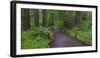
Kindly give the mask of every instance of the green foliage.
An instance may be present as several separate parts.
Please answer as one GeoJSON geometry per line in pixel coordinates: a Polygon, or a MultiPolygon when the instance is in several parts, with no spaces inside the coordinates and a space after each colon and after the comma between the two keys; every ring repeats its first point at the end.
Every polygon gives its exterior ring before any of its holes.
{"type": "Polygon", "coordinates": [[[23,48],[21,49],[26,49],[39,48],[43,48],[47,47],[48,43],[48,33],[50,32],[50,28],[49,27],[47,28],[43,27],[45,28],[41,27],[37,27],[33,29],[31,29],[27,31],[22,32],[22,42],[20,43],[22,43],[21,47],[23,48]]]}
{"type": "Polygon", "coordinates": [[[77,28],[72,28],[74,29],[69,30],[70,36],[74,37],[78,37],[76,38],[78,39],[85,43],[89,45],[92,45],[92,31],[87,30],[89,31],[87,31],[81,30],[77,28]],[[76,34],[77,34],[77,35],[76,36],[76,34]]]}

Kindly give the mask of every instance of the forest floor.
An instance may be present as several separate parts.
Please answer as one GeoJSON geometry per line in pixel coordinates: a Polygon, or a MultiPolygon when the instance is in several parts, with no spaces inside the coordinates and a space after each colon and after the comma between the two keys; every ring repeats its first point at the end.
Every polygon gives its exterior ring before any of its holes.
{"type": "Polygon", "coordinates": [[[54,29],[53,32],[53,36],[54,38],[52,43],[51,46],[50,44],[51,48],[58,47],[70,47],[79,46],[77,47],[82,46],[88,46],[88,45],[84,43],[77,39],[71,37],[67,35],[63,32],[59,31],[58,29],[54,29]]]}

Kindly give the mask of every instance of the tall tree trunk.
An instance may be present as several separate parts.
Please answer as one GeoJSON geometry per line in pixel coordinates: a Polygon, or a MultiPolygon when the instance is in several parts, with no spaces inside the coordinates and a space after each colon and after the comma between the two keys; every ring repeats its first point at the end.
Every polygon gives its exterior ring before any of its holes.
{"type": "Polygon", "coordinates": [[[22,26],[24,31],[29,29],[30,28],[30,24],[29,13],[29,9],[22,9],[22,18],[21,16],[22,22],[22,26]]]}
{"type": "Polygon", "coordinates": [[[54,12],[51,16],[51,25],[54,26],[54,12]]]}
{"type": "Polygon", "coordinates": [[[42,26],[46,26],[47,20],[47,10],[43,10],[43,22],[42,26]]]}
{"type": "Polygon", "coordinates": [[[53,26],[54,26],[54,11],[51,11],[50,15],[50,19],[48,20],[50,20],[50,24],[48,25],[53,26]]]}
{"type": "Polygon", "coordinates": [[[35,9],[33,10],[34,14],[33,12],[34,16],[33,14],[34,18],[34,26],[37,27],[39,26],[39,10],[37,9],[35,9]]]}

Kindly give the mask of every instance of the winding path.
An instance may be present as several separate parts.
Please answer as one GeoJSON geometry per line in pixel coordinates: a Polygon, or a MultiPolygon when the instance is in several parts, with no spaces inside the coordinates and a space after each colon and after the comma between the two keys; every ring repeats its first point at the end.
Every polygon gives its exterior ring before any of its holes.
{"type": "Polygon", "coordinates": [[[53,32],[54,33],[53,37],[54,37],[53,41],[51,45],[51,47],[67,47],[80,46],[89,46],[76,39],[72,38],[68,36],[64,33],[56,29],[54,29],[53,32]]]}

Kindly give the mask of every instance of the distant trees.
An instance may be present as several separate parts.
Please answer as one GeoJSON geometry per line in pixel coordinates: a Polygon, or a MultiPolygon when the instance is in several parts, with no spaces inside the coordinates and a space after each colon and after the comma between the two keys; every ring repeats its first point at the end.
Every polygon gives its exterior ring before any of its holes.
{"type": "Polygon", "coordinates": [[[80,11],[76,11],[75,19],[73,20],[75,20],[75,24],[78,25],[82,22],[84,15],[83,17],[84,13],[85,12],[80,11]]]}
{"type": "Polygon", "coordinates": [[[24,30],[28,30],[30,27],[30,25],[34,25],[31,27],[37,27],[41,26],[46,27],[51,27],[55,26],[56,28],[63,29],[72,29],[74,27],[78,27],[79,25],[79,28],[84,25],[86,25],[86,28],[91,28],[92,21],[91,18],[92,20],[91,16],[92,16],[91,12],[83,11],[72,11],[58,10],[53,10],[39,9],[29,9],[31,10],[27,9],[22,9],[22,10],[21,14],[22,13],[21,17],[22,15],[21,19],[22,18],[21,22],[22,20],[22,29],[24,30]]]}

